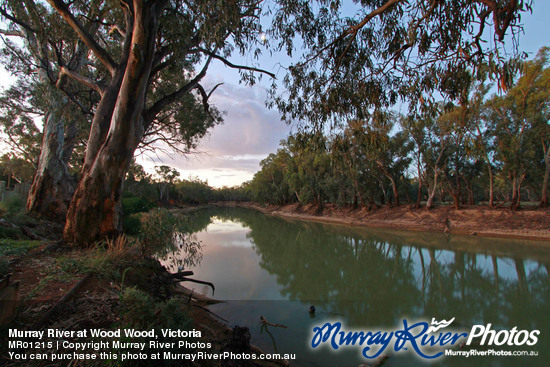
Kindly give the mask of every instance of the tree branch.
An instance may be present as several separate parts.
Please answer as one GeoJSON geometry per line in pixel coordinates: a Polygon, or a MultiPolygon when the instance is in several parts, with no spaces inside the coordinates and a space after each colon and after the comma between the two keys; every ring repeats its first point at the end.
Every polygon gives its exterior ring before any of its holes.
{"type": "Polygon", "coordinates": [[[24,37],[24,35],[22,32],[14,30],[8,30],[0,29],[0,34],[2,34],[8,36],[20,37],[24,37]]]}
{"type": "Polygon", "coordinates": [[[146,123],[146,130],[148,126],[159,112],[161,111],[167,106],[174,102],[193,89],[197,87],[198,84],[204,77],[211,61],[213,57],[209,57],[205,65],[199,74],[196,75],[192,80],[176,91],[165,96],[153,104],[149,109],[144,112],[144,119],[146,123]]]}
{"type": "Polygon", "coordinates": [[[246,70],[263,73],[268,75],[274,79],[276,79],[276,78],[275,74],[262,69],[241,65],[236,65],[228,61],[228,60],[221,56],[216,54],[215,53],[203,48],[198,48],[197,50],[204,53],[209,56],[213,58],[217,59],[223,62],[226,66],[237,69],[246,70]]]}
{"type": "Polygon", "coordinates": [[[205,112],[214,120],[214,118],[210,113],[210,106],[208,102],[208,101],[210,97],[213,93],[219,86],[223,85],[223,83],[219,83],[208,93],[207,94],[203,86],[199,83],[198,83],[196,87],[199,91],[201,95],[205,112]]]}
{"type": "Polygon", "coordinates": [[[342,33],[330,43],[302,62],[297,64],[298,68],[319,57],[322,53],[332,47],[338,42],[347,36],[353,33],[353,38],[355,38],[358,31],[363,27],[373,18],[378,15],[380,15],[386,11],[392,6],[404,0],[389,0],[387,3],[373,11],[363,18],[361,22],[355,26],[350,27],[342,33]]]}
{"type": "Polygon", "coordinates": [[[109,31],[109,35],[112,35],[117,32],[123,37],[125,38],[126,37],[126,33],[121,27],[117,25],[112,25],[109,31]]]}
{"type": "Polygon", "coordinates": [[[369,22],[373,18],[384,13],[390,8],[398,3],[404,0],[389,0],[388,2],[365,16],[361,22],[355,26],[350,27],[343,35],[345,36],[351,34],[355,34],[369,22]]]}
{"type": "Polygon", "coordinates": [[[60,76],[57,83],[58,89],[62,81],[62,75],[66,75],[77,81],[82,84],[83,84],[96,91],[97,91],[102,97],[105,91],[105,88],[97,83],[91,79],[81,75],[80,74],[70,70],[63,66],[60,71],[60,76]]]}
{"type": "Polygon", "coordinates": [[[16,17],[11,15],[1,7],[0,8],[0,14],[2,15],[9,20],[20,26],[28,31],[33,33],[37,33],[37,30],[32,27],[28,24],[20,20],[16,17]]]}
{"type": "Polygon", "coordinates": [[[114,75],[117,65],[104,48],[100,46],[86,30],[83,26],[74,16],[70,11],[68,7],[63,0],[46,0],[50,5],[55,8],[58,12],[75,31],[85,44],[91,49],[94,54],[109,71],[111,75],[114,75]]]}

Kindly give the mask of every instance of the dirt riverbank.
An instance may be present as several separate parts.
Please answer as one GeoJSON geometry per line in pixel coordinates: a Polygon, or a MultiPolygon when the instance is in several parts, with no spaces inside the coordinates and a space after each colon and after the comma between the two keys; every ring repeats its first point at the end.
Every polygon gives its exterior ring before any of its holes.
{"type": "MultiPolygon", "coordinates": [[[[194,329],[201,332],[200,342],[205,345],[209,343],[212,348],[195,349],[218,353],[229,352],[254,354],[258,356],[265,353],[249,343],[250,335],[247,328],[228,328],[229,321],[222,320],[206,308],[214,300],[183,287],[157,260],[141,258],[131,251],[121,253],[120,263],[111,263],[109,259],[100,257],[101,252],[36,241],[32,248],[12,249],[5,258],[10,272],[8,287],[0,288],[0,361],[0,365],[11,366],[64,366],[68,365],[95,366],[118,364],[116,360],[90,361],[81,359],[69,361],[31,360],[30,354],[71,353],[72,349],[47,347],[49,341],[54,346],[59,339],[46,337],[39,342],[37,349],[14,350],[25,357],[10,357],[8,346],[8,329],[33,330],[80,330],[99,329],[106,330],[129,329],[144,330],[182,327],[172,324],[172,311],[164,312],[166,303],[173,299],[178,306],[175,320],[184,315],[189,322],[182,330],[194,329]],[[100,273],[86,269],[82,260],[88,258],[95,263],[100,262],[104,270],[100,273]]],[[[240,364],[228,359],[215,364],[221,366],[288,366],[287,360],[259,359],[240,364]]],[[[93,349],[89,348],[78,352],[94,354],[98,360],[100,352],[123,353],[113,348],[93,349]]],[[[140,365],[174,364],[169,361],[151,362],[141,361],[140,365]]],[[[69,342],[88,342],[93,339],[70,337],[69,342]]],[[[190,353],[196,351],[183,348],[172,349],[176,353],[190,353]]],[[[180,366],[193,366],[197,364],[182,360],[180,366]]],[[[161,349],[143,349],[148,355],[161,349]]],[[[130,342],[146,340],[131,338],[130,342]]]]}
{"type": "Polygon", "coordinates": [[[427,210],[425,208],[413,209],[405,205],[395,208],[384,207],[374,210],[356,209],[328,204],[322,208],[312,205],[305,206],[294,204],[284,206],[264,205],[252,203],[234,203],[233,205],[257,209],[267,214],[297,219],[369,227],[398,229],[402,230],[425,231],[495,237],[516,238],[545,241],[550,241],[550,209],[524,209],[516,211],[512,211],[506,208],[490,208],[486,206],[465,206],[458,210],[448,206],[441,206],[427,210]]]}

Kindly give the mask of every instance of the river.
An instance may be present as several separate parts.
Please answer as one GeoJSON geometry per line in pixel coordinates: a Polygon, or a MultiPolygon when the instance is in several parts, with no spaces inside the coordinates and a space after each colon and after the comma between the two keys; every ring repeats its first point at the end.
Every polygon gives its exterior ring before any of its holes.
{"type": "MultiPolygon", "coordinates": [[[[514,366],[518,365],[547,366],[550,346],[550,247],[546,244],[530,241],[373,229],[291,220],[265,215],[255,210],[239,208],[208,208],[191,214],[192,232],[191,240],[201,244],[202,259],[186,263],[186,270],[194,270],[194,278],[213,282],[216,287],[214,298],[228,301],[209,307],[212,311],[236,324],[249,327],[253,343],[267,352],[295,353],[298,359],[290,365],[305,366],[357,366],[362,363],[373,363],[361,355],[364,347],[346,346],[336,350],[324,345],[314,349],[310,347],[314,328],[328,322],[341,322],[345,330],[388,331],[403,329],[403,319],[409,322],[455,319],[451,328],[469,332],[473,325],[492,323],[492,330],[541,330],[536,345],[517,347],[474,347],[482,352],[491,349],[510,351],[517,350],[538,351],[539,357],[439,357],[432,366],[514,366]],[[275,324],[281,324],[288,327],[260,326],[260,316],[275,324]],[[312,304],[315,308],[315,314],[308,312],[312,304]]],[[[412,350],[395,352],[393,341],[383,353],[389,355],[387,366],[425,366],[428,362],[412,350]]],[[[212,296],[211,289],[197,284],[185,283],[196,291],[212,296]]]]}

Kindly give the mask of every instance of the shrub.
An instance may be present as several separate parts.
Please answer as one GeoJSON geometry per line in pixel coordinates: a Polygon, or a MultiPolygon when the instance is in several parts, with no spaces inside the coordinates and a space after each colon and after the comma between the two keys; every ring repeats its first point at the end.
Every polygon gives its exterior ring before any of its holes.
{"type": "MultiPolygon", "coordinates": [[[[127,287],[122,292],[119,303],[120,311],[120,328],[124,328],[140,330],[156,330],[157,338],[154,339],[159,342],[176,342],[176,346],[179,338],[173,338],[163,337],[160,329],[171,329],[188,330],[192,329],[191,321],[185,309],[184,303],[179,299],[174,298],[164,302],[157,302],[148,294],[142,291],[132,287],[127,287]]],[[[188,362],[164,360],[162,365],[171,365],[180,366],[193,365],[188,362]]],[[[143,352],[148,354],[153,353],[157,353],[159,349],[149,349],[146,342],[146,347],[143,352]]],[[[176,347],[174,348],[164,348],[163,351],[181,352],[181,348],[176,347]]],[[[143,365],[149,365],[151,364],[143,361],[143,365]]],[[[186,353],[192,352],[187,348],[186,353]]],[[[136,365],[133,360],[131,365],[136,365]]]]}
{"type": "Polygon", "coordinates": [[[13,196],[1,203],[0,202],[0,207],[3,213],[2,217],[15,224],[27,223],[28,219],[26,215],[25,202],[24,198],[17,196],[13,196]]]}
{"type": "Polygon", "coordinates": [[[157,254],[161,256],[176,249],[174,238],[177,226],[177,215],[172,214],[166,209],[162,208],[152,209],[149,213],[143,214],[140,218],[140,232],[138,236],[138,239],[145,254],[157,254]]]}
{"type": "Polygon", "coordinates": [[[141,229],[141,220],[140,220],[142,213],[133,213],[135,214],[125,215],[123,217],[123,221],[122,225],[124,233],[128,235],[137,235],[140,233],[141,229]]]}
{"type": "Polygon", "coordinates": [[[147,200],[139,197],[133,196],[128,197],[122,197],[122,205],[124,216],[129,215],[137,213],[146,212],[150,210],[154,207],[154,204],[147,200]]]}
{"type": "Polygon", "coordinates": [[[180,266],[186,267],[198,265],[202,259],[202,247],[200,242],[193,240],[188,233],[191,227],[189,219],[182,214],[177,214],[162,208],[152,210],[148,213],[141,216],[141,231],[138,236],[138,240],[141,245],[142,253],[149,255],[154,255],[162,260],[166,260],[171,256],[172,260],[170,266],[176,268],[180,266]]]}

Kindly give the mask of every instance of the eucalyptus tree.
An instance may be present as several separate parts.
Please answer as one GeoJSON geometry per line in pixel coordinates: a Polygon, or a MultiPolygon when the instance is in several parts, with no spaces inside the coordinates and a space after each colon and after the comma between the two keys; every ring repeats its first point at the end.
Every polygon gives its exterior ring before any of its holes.
{"type": "Polygon", "coordinates": [[[331,174],[330,161],[327,138],[319,131],[315,132],[299,132],[293,135],[290,135],[284,143],[284,146],[289,153],[291,158],[286,167],[285,173],[289,188],[296,196],[299,202],[304,203],[312,203],[322,206],[324,200],[327,196],[329,178],[331,174]]]}
{"type": "MultiPolygon", "coordinates": [[[[64,220],[65,214],[75,188],[76,183],[71,174],[69,164],[74,148],[82,138],[79,134],[80,126],[88,124],[91,105],[89,93],[67,83],[57,76],[62,67],[75,71],[80,70],[87,56],[86,46],[70,33],[70,30],[42,2],[28,1],[5,1],[0,8],[0,14],[3,18],[5,27],[0,30],[4,38],[3,61],[6,68],[18,77],[18,81],[3,94],[0,103],[6,121],[3,125],[5,133],[14,137],[18,132],[16,127],[24,122],[31,130],[35,130],[33,119],[42,119],[43,132],[33,131],[34,139],[42,139],[37,154],[30,148],[24,155],[36,168],[27,203],[27,209],[39,216],[57,220],[64,220]],[[58,60],[67,60],[62,66],[58,60]],[[31,154],[36,156],[29,158],[31,154]]],[[[98,28],[92,23],[86,21],[85,26],[92,33],[98,28]]],[[[93,18],[93,10],[87,16],[93,18]]]]}
{"type": "Polygon", "coordinates": [[[526,62],[524,70],[524,76],[531,74],[535,75],[533,86],[534,91],[530,101],[530,107],[534,113],[533,120],[533,127],[535,136],[541,141],[534,143],[541,148],[544,164],[544,170],[541,188],[541,195],[540,206],[544,207],[548,207],[549,203],[550,160],[550,69],[548,66],[548,60],[550,48],[546,47],[540,50],[534,61],[526,62]]]}
{"type": "Polygon", "coordinates": [[[424,160],[423,159],[423,151],[426,137],[425,126],[425,120],[414,114],[400,117],[399,122],[400,127],[404,133],[408,135],[411,141],[410,154],[412,154],[414,163],[416,167],[416,171],[418,184],[417,191],[417,197],[415,205],[416,210],[420,208],[420,203],[422,198],[424,179],[426,169],[424,160]]]}
{"type": "MultiPolygon", "coordinates": [[[[117,233],[120,228],[120,201],[123,180],[138,145],[143,142],[153,142],[158,139],[193,147],[199,137],[203,136],[208,128],[221,121],[221,115],[207,103],[213,91],[208,91],[200,84],[213,60],[219,60],[228,66],[242,70],[245,81],[253,81],[256,68],[232,64],[228,58],[234,50],[245,53],[255,43],[260,31],[258,16],[260,10],[258,1],[247,0],[232,2],[148,0],[99,1],[95,2],[48,0],[48,4],[57,12],[56,22],[70,29],[70,34],[89,51],[85,60],[85,70],[72,69],[62,56],[57,61],[60,78],[84,85],[98,96],[99,101],[94,108],[80,180],[68,210],[64,234],[65,241],[84,244],[117,233]],[[87,26],[88,22],[96,27],[93,31],[87,26]]],[[[61,43],[60,51],[69,46],[61,43]]]]}
{"type": "Polygon", "coordinates": [[[354,120],[350,121],[344,133],[350,140],[350,144],[354,147],[350,150],[356,155],[354,159],[358,169],[370,172],[371,179],[379,182],[384,193],[386,192],[385,185],[389,181],[391,189],[393,201],[395,206],[400,206],[399,185],[405,170],[411,161],[408,157],[409,151],[412,148],[411,143],[406,135],[400,132],[396,133],[392,133],[395,116],[381,111],[375,111],[368,119],[362,120],[354,120]]]}
{"type": "Polygon", "coordinates": [[[493,96],[487,103],[487,119],[493,134],[496,138],[496,157],[502,162],[502,172],[509,180],[511,187],[511,209],[517,209],[520,204],[522,185],[527,176],[536,174],[536,170],[544,172],[543,176],[541,202],[542,206],[548,199],[548,178],[550,166],[548,149],[549,141],[549,131],[548,122],[550,114],[549,109],[549,95],[550,71],[546,66],[548,58],[548,49],[543,48],[534,60],[524,62],[521,75],[515,86],[502,96],[493,96]],[[538,165],[543,169],[537,169],[538,165]]]}
{"type": "MultiPolygon", "coordinates": [[[[473,143],[470,138],[470,133],[473,123],[473,111],[470,105],[469,94],[470,96],[470,88],[466,87],[463,91],[458,105],[450,104],[446,106],[446,110],[438,119],[440,125],[449,142],[447,150],[447,164],[444,171],[450,194],[453,198],[455,209],[458,209],[461,201],[462,188],[462,184],[471,184],[471,180],[467,180],[466,176],[471,176],[471,172],[474,166],[470,161],[474,151],[473,143]]],[[[474,197],[470,195],[471,200],[474,197]]]]}
{"type": "Polygon", "coordinates": [[[353,152],[355,147],[350,139],[348,128],[342,132],[334,135],[331,141],[330,147],[331,157],[331,162],[334,178],[338,192],[338,197],[337,202],[348,204],[348,197],[352,198],[351,202],[354,208],[358,208],[359,204],[363,207],[366,206],[360,185],[360,173],[361,167],[355,162],[356,156],[353,152]]]}
{"type": "Polygon", "coordinates": [[[0,97],[0,130],[2,134],[0,138],[3,143],[11,149],[11,154],[25,161],[30,166],[36,169],[36,165],[40,151],[40,143],[43,136],[34,122],[34,118],[38,118],[43,115],[43,111],[34,109],[30,102],[31,96],[32,86],[21,82],[5,90],[0,97]]]}
{"type": "Polygon", "coordinates": [[[488,65],[491,76],[505,88],[509,85],[518,66],[518,51],[513,46],[515,58],[505,59],[504,40],[516,40],[521,27],[520,21],[521,13],[531,10],[531,0],[457,0],[453,1],[421,0],[368,0],[354,1],[354,5],[345,2],[324,0],[310,1],[282,0],[274,10],[271,35],[279,41],[278,46],[292,56],[298,55],[299,60],[291,65],[284,80],[286,90],[281,93],[273,89],[271,104],[279,108],[286,120],[302,119],[307,123],[346,121],[340,117],[362,119],[371,109],[392,105],[401,99],[409,102],[411,108],[429,106],[438,92],[452,99],[458,98],[464,84],[470,83],[468,70],[474,70],[475,77],[481,65],[488,65]]]}
{"type": "Polygon", "coordinates": [[[484,83],[479,83],[475,88],[470,98],[470,107],[472,110],[472,120],[470,134],[474,149],[474,156],[479,157],[484,163],[487,169],[489,185],[489,207],[493,207],[495,198],[494,181],[496,166],[494,151],[494,138],[484,116],[486,112],[485,103],[485,98],[491,87],[484,83]]]}
{"type": "Polygon", "coordinates": [[[174,187],[175,180],[179,178],[180,174],[177,170],[169,166],[165,165],[155,166],[155,171],[159,189],[159,201],[164,204],[168,204],[170,199],[170,189],[174,187]]]}
{"type": "Polygon", "coordinates": [[[427,197],[426,208],[429,209],[433,207],[437,190],[440,186],[440,177],[445,171],[449,154],[450,141],[448,135],[448,129],[440,118],[443,107],[442,103],[437,103],[431,108],[421,113],[411,113],[405,116],[401,116],[399,120],[399,126],[404,134],[408,136],[410,144],[406,154],[412,156],[411,163],[414,162],[418,182],[416,208],[420,208],[420,204],[423,194],[423,188],[426,187],[427,193],[427,197]]]}
{"type": "Polygon", "coordinates": [[[261,203],[286,204],[292,201],[288,182],[286,172],[290,159],[290,153],[285,148],[281,148],[275,153],[269,154],[265,159],[260,162],[261,169],[256,173],[246,189],[251,196],[253,200],[261,203]]]}
{"type": "Polygon", "coordinates": [[[15,182],[20,183],[27,181],[31,178],[34,172],[34,168],[29,162],[22,158],[13,154],[7,153],[0,156],[0,173],[6,178],[7,182],[7,187],[11,187],[15,182]]]}

